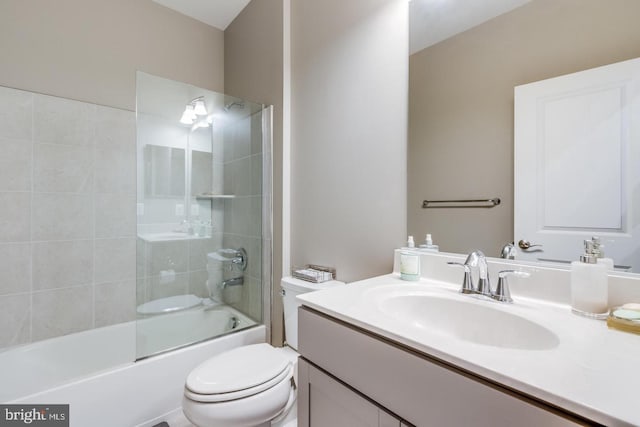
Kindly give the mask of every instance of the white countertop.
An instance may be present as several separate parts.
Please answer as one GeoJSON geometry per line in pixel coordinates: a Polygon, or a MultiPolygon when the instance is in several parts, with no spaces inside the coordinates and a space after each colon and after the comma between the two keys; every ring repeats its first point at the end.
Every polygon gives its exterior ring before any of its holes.
{"type": "MultiPolygon", "coordinates": [[[[335,288],[301,295],[297,297],[304,305],[479,375],[608,426],[640,426],[640,336],[610,329],[605,322],[583,318],[572,314],[569,306],[514,296],[514,305],[481,300],[458,293],[459,285],[424,278],[417,282],[401,281],[397,272],[335,288]],[[418,295],[424,293],[468,301],[473,304],[485,305],[526,318],[554,332],[559,339],[559,344],[553,348],[537,350],[501,348],[464,341],[425,327],[419,327],[386,315],[376,308],[384,291],[392,287],[394,291],[418,295]]],[[[450,316],[464,316],[463,311],[450,316]]]]}

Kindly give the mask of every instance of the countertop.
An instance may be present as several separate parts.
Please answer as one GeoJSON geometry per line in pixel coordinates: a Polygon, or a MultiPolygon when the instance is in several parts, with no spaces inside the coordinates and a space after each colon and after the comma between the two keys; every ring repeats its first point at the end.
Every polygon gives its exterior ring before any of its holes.
{"type": "MultiPolygon", "coordinates": [[[[640,426],[640,336],[610,329],[604,321],[588,319],[572,314],[568,305],[514,296],[515,303],[508,304],[486,301],[458,293],[459,285],[422,278],[416,282],[401,281],[397,272],[326,290],[299,295],[298,300],[304,305],[326,314],[483,377],[607,426],[640,426]],[[406,321],[386,315],[379,310],[380,295],[392,288],[393,292],[411,295],[427,294],[467,301],[520,316],[547,328],[558,337],[557,345],[543,349],[502,348],[461,340],[423,326],[408,325],[406,321]]],[[[450,316],[464,316],[465,312],[456,312],[450,316]]]]}

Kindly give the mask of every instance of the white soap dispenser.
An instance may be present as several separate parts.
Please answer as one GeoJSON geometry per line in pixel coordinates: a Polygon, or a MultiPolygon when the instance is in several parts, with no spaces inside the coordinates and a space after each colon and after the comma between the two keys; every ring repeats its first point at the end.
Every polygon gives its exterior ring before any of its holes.
{"type": "Polygon", "coordinates": [[[421,258],[420,254],[415,251],[415,245],[413,236],[408,236],[407,246],[400,252],[400,276],[402,280],[415,281],[419,281],[421,272],[420,267],[421,258]]]}
{"type": "Polygon", "coordinates": [[[614,271],[614,262],[612,258],[605,257],[604,247],[601,243],[600,238],[596,236],[592,236],[592,240],[594,243],[594,249],[596,252],[597,258],[597,262],[606,266],[608,271],[614,271]]]}
{"type": "Polygon", "coordinates": [[[579,315],[591,318],[600,319],[606,319],[608,312],[608,287],[607,266],[602,263],[598,263],[598,253],[593,240],[584,240],[584,247],[585,252],[580,256],[580,260],[571,263],[571,298],[572,312],[579,315]]]}

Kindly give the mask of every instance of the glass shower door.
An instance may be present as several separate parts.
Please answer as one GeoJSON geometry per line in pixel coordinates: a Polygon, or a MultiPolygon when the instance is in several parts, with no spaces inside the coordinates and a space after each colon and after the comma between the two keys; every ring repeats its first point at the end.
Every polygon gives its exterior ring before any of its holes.
{"type": "Polygon", "coordinates": [[[264,206],[263,174],[270,169],[267,163],[267,111],[263,106],[192,86],[138,72],[137,140],[138,144],[137,336],[137,359],[260,324],[263,320],[264,289],[270,287],[269,280],[264,281],[263,256],[270,256],[270,245],[265,246],[263,223],[270,214],[270,206],[264,206]]]}

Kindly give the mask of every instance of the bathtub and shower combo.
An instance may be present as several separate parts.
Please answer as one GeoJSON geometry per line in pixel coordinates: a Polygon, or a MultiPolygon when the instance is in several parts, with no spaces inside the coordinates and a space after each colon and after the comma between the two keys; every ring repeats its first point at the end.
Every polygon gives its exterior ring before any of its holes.
{"type": "MultiPolygon", "coordinates": [[[[61,161],[52,168],[68,178],[81,169],[94,181],[88,190],[78,191],[78,199],[86,198],[94,227],[89,234],[80,236],[51,233],[42,238],[33,233],[16,243],[11,236],[0,236],[0,252],[24,248],[23,270],[0,271],[0,307],[4,330],[0,335],[0,403],[69,404],[71,426],[152,426],[180,408],[185,378],[195,366],[211,356],[239,346],[266,341],[269,326],[271,290],[271,108],[204,89],[138,72],[136,112],[121,110],[6,88],[0,89],[0,108],[25,107],[35,126],[28,138],[34,153],[48,149],[81,150],[67,136],[91,121],[93,129],[84,149],[93,161],[83,169],[61,161]],[[92,265],[82,282],[70,267],[84,268],[88,261],[92,265]],[[119,185],[123,194],[112,193],[103,183],[119,185]],[[55,129],[48,141],[38,127],[55,129]],[[115,277],[114,284],[102,284],[101,277],[115,277]],[[125,224],[131,224],[132,234],[127,236],[125,224]],[[122,170],[108,179],[111,169],[122,170]],[[49,107],[55,114],[41,114],[49,107]],[[110,230],[116,235],[103,237],[110,230]]],[[[24,191],[33,203],[41,196],[34,186],[24,191]]],[[[65,209],[53,209],[51,215],[65,215],[65,209]]],[[[0,119],[0,137],[7,132],[0,119]]],[[[0,116],[22,113],[0,111],[0,116]]]]}

